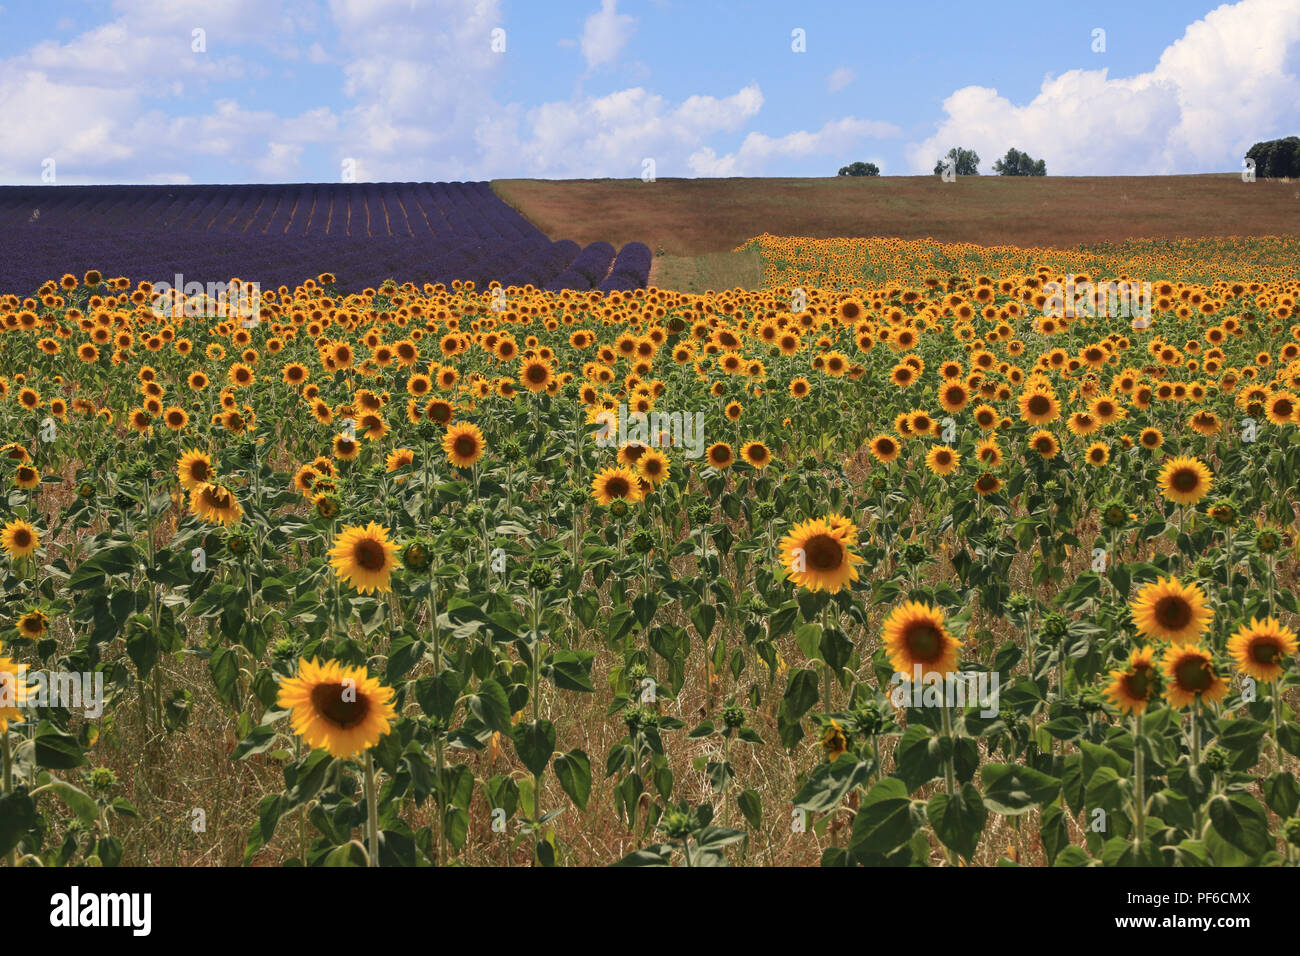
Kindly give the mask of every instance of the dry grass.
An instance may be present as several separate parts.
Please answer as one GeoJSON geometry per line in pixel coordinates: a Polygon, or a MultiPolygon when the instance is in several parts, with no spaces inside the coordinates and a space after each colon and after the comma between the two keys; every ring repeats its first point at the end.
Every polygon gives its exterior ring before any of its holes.
{"type": "MultiPolygon", "coordinates": [[[[635,180],[497,180],[492,188],[553,239],[568,238],[584,244],[602,239],[618,245],[634,240],[645,242],[658,256],[691,257],[730,251],[763,232],[821,238],[882,236],[997,245],[1066,247],[1078,244],[1138,238],[1300,235],[1300,183],[1282,180],[1243,183],[1237,174],[1188,176],[1007,178],[995,176],[965,177],[946,184],[936,176],[859,178],[683,179],[635,180]]],[[[662,273],[670,283],[691,279],[691,270],[666,264],[662,273]]]]}

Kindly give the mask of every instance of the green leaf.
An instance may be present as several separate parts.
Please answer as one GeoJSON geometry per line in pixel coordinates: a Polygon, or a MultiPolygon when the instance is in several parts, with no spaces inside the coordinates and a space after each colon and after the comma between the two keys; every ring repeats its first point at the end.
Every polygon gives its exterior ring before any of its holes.
{"type": "Polygon", "coordinates": [[[47,720],[42,720],[38,725],[34,740],[35,758],[38,766],[48,769],[71,769],[86,764],[87,760],[81,747],[76,738],[59,730],[54,724],[47,720]]]}
{"type": "Polygon", "coordinates": [[[854,762],[849,759],[850,754],[844,754],[835,761],[817,765],[807,780],[793,799],[793,805],[814,812],[824,812],[834,809],[854,787],[866,782],[873,768],[873,763],[869,761],[854,762]]]}
{"type": "Polygon", "coordinates": [[[979,792],[972,784],[968,783],[950,797],[946,792],[941,792],[932,797],[927,806],[927,815],[936,835],[944,845],[968,860],[972,859],[989,813],[979,792]]]}
{"type": "Polygon", "coordinates": [[[0,855],[6,854],[17,846],[20,840],[36,825],[36,804],[24,790],[20,789],[12,793],[0,795],[0,855]]]}
{"type": "Polygon", "coordinates": [[[880,780],[865,796],[855,817],[852,835],[852,846],[859,851],[886,856],[906,843],[913,835],[915,827],[908,790],[902,780],[891,777],[880,780]]]}
{"type": "Polygon", "coordinates": [[[1274,840],[1269,831],[1267,812],[1254,798],[1243,792],[1216,796],[1209,803],[1209,813],[1213,829],[1225,842],[1256,860],[1268,851],[1274,849],[1274,840]]]}
{"type": "Polygon", "coordinates": [[[546,720],[522,722],[515,726],[513,736],[516,751],[527,769],[535,776],[539,776],[545,769],[555,751],[556,733],[554,725],[546,720]]]}
{"type": "Polygon", "coordinates": [[[1052,802],[1060,791],[1062,781],[1035,769],[1015,765],[999,764],[987,764],[980,769],[981,779],[984,784],[984,800],[989,809],[1004,815],[1020,815],[1035,806],[1041,806],[1052,802]]]}
{"type": "Polygon", "coordinates": [[[1270,775],[1263,783],[1263,790],[1268,807],[1284,820],[1297,814],[1297,809],[1300,809],[1300,789],[1294,776],[1288,772],[1279,770],[1270,775]]]}
{"type": "Polygon", "coordinates": [[[480,682],[477,693],[469,697],[467,702],[471,713],[489,729],[508,735],[512,734],[514,727],[511,722],[511,713],[507,694],[499,682],[493,678],[486,678],[480,682]]]}
{"type": "Polygon", "coordinates": [[[437,675],[426,675],[415,682],[415,695],[422,709],[428,717],[446,724],[451,721],[462,687],[461,680],[454,670],[448,669],[437,675]]]}
{"type": "Polygon", "coordinates": [[[762,801],[756,790],[746,789],[740,793],[737,799],[737,805],[749,825],[756,830],[762,829],[762,801]]]}
{"type": "Polygon", "coordinates": [[[213,651],[209,661],[209,669],[219,697],[231,706],[237,708],[239,703],[237,685],[239,670],[238,660],[235,650],[219,646],[213,651]]]}
{"type": "Polygon", "coordinates": [[[576,749],[556,757],[554,761],[554,770],[563,790],[580,810],[585,809],[591,792],[592,780],[590,761],[586,754],[580,749],[576,749]]]}

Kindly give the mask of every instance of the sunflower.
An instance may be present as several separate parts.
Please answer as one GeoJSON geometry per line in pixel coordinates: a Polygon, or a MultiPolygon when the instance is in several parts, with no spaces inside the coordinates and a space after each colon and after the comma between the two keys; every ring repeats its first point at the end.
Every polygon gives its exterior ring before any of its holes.
{"type": "Polygon", "coordinates": [[[479,461],[485,452],[485,439],[480,429],[472,423],[461,423],[448,427],[443,439],[442,447],[452,465],[461,468],[469,468],[479,461]]]}
{"type": "Polygon", "coordinates": [[[276,705],[291,712],[291,728],[312,747],[325,749],[335,758],[345,759],[361,753],[376,745],[390,731],[390,722],[397,717],[392,700],[395,692],[368,675],[364,668],[351,668],[332,660],[319,664],[314,660],[300,660],[296,676],[281,681],[276,705]]]}
{"type": "Polygon", "coordinates": [[[593,497],[599,505],[607,507],[615,500],[619,499],[634,503],[642,500],[643,494],[640,480],[635,472],[628,466],[622,465],[604,468],[592,479],[591,486],[593,497]]]}
{"type": "Polygon", "coordinates": [[[389,453],[386,459],[386,470],[390,473],[406,466],[414,463],[414,453],[412,449],[400,448],[389,453]]]}
{"type": "Polygon", "coordinates": [[[1103,441],[1098,441],[1091,444],[1086,451],[1086,461],[1091,465],[1097,467],[1105,466],[1109,462],[1110,456],[1109,446],[1103,441]]]}
{"type": "Polygon", "coordinates": [[[823,734],[820,744],[829,761],[833,763],[836,759],[847,751],[847,738],[840,725],[836,720],[831,719],[823,734]]]}
{"type": "Polygon", "coordinates": [[[1103,693],[1109,697],[1123,714],[1142,714],[1158,689],[1158,672],[1153,662],[1154,652],[1149,646],[1133,650],[1126,669],[1110,671],[1112,682],[1103,693]]]}
{"type": "Polygon", "coordinates": [[[1183,586],[1173,576],[1145,584],[1130,605],[1132,619],[1139,632],[1147,637],[1185,643],[1198,637],[1209,629],[1215,612],[1206,606],[1206,596],[1198,585],[1183,586]]]}
{"type": "Polygon", "coordinates": [[[14,476],[16,485],[21,489],[30,489],[36,487],[40,484],[40,474],[37,469],[29,465],[24,464],[19,466],[15,469],[14,476]]]}
{"type": "Polygon", "coordinates": [[[21,723],[23,719],[22,708],[27,706],[33,687],[25,679],[26,665],[17,662],[3,655],[3,644],[0,644],[0,734],[7,734],[10,723],[21,723]]]}
{"type": "Polygon", "coordinates": [[[533,393],[544,391],[553,379],[553,372],[549,363],[538,359],[527,359],[522,362],[519,375],[521,382],[533,393]]]}
{"type": "Polygon", "coordinates": [[[1191,706],[1199,697],[1205,701],[1213,702],[1226,696],[1228,684],[1215,673],[1210,652],[1198,646],[1185,644],[1173,644],[1166,651],[1162,659],[1164,673],[1168,679],[1165,689],[1166,699],[1171,707],[1179,709],[1191,706]]]}
{"type": "Polygon", "coordinates": [[[17,622],[17,629],[22,636],[29,640],[36,640],[43,636],[46,632],[49,620],[47,615],[38,608],[24,613],[17,622]]]}
{"type": "Polygon", "coordinates": [[[1054,435],[1045,429],[1040,429],[1030,436],[1029,447],[1044,459],[1051,459],[1059,453],[1060,446],[1054,435]]]}
{"type": "Polygon", "coordinates": [[[670,476],[670,458],[657,449],[650,448],[645,451],[636,464],[636,470],[641,478],[649,482],[652,487],[660,484],[670,476]]]}
{"type": "Polygon", "coordinates": [[[721,470],[730,466],[734,459],[733,452],[729,444],[722,442],[711,445],[706,451],[706,457],[709,464],[716,469],[721,470]]]}
{"type": "Polygon", "coordinates": [[[190,511],[208,523],[224,526],[238,521],[242,515],[242,508],[229,489],[222,485],[205,482],[192,487],[190,491],[190,511]]]}
{"type": "Polygon", "coordinates": [[[760,470],[766,467],[771,461],[771,453],[767,446],[761,441],[750,441],[743,445],[741,451],[742,458],[751,466],[760,470]]]}
{"type": "Polygon", "coordinates": [[[387,530],[371,521],[367,526],[345,526],[328,554],[336,574],[361,593],[389,592],[391,572],[400,565],[396,545],[387,539],[387,530]]]}
{"type": "Polygon", "coordinates": [[[1193,457],[1175,457],[1166,462],[1159,475],[1157,481],[1163,495],[1168,499],[1182,505],[1194,504],[1207,494],[1213,482],[1213,477],[1208,467],[1198,459],[1193,457]]]}
{"type": "Polygon", "coordinates": [[[963,645],[947,631],[943,609],[918,602],[909,601],[894,608],[883,623],[883,639],[892,667],[909,680],[914,678],[918,665],[922,677],[931,673],[945,675],[957,669],[957,649],[963,645]]]}
{"type": "Polygon", "coordinates": [[[214,474],[210,457],[199,449],[192,449],[185,452],[178,461],[178,477],[181,487],[185,490],[190,490],[199,485],[209,482],[214,474]]]}
{"type": "Polygon", "coordinates": [[[332,444],[333,456],[345,461],[356,459],[359,455],[361,450],[360,441],[346,434],[339,434],[334,437],[332,444]]]}
{"type": "Polygon", "coordinates": [[[810,382],[806,379],[801,377],[791,380],[789,387],[789,392],[792,397],[797,398],[802,398],[809,394],[810,388],[810,382]]]}
{"type": "Polygon", "coordinates": [[[941,445],[931,449],[927,455],[925,463],[931,472],[937,475],[946,475],[951,473],[960,463],[962,456],[952,448],[946,445],[941,445]]]}
{"type": "Polygon", "coordinates": [[[15,519],[6,524],[0,532],[0,546],[11,558],[25,558],[34,554],[40,542],[40,534],[34,526],[20,519],[15,519]]]}
{"type": "Polygon", "coordinates": [[[824,590],[832,594],[838,593],[846,584],[858,580],[856,565],[864,560],[849,549],[850,531],[844,524],[834,524],[824,519],[811,519],[795,525],[780,543],[782,563],[786,569],[788,578],[796,585],[814,592],[824,590]]]}
{"type": "Polygon", "coordinates": [[[1047,424],[1055,420],[1060,415],[1060,407],[1054,394],[1045,389],[1037,389],[1024,392],[1019,399],[1019,408],[1022,419],[1031,425],[1038,426],[1047,424]]]}
{"type": "Polygon", "coordinates": [[[1239,671],[1261,681],[1272,681],[1282,676],[1284,670],[1281,661],[1300,650],[1296,632],[1280,623],[1277,619],[1269,617],[1263,620],[1252,618],[1249,625],[1242,624],[1227,643],[1227,650],[1236,662],[1239,671]]]}
{"type": "Polygon", "coordinates": [[[870,450],[872,455],[883,464],[888,464],[897,458],[901,450],[899,442],[891,436],[882,434],[873,438],[870,444],[870,450]]]}
{"type": "Polygon", "coordinates": [[[984,472],[977,479],[974,485],[976,492],[981,496],[986,496],[995,493],[1001,489],[1002,485],[1001,479],[996,475],[991,472],[984,472]]]}
{"type": "Polygon", "coordinates": [[[1163,443],[1163,433],[1157,428],[1153,427],[1143,428],[1139,436],[1139,442],[1143,447],[1154,450],[1160,447],[1163,443]]]}

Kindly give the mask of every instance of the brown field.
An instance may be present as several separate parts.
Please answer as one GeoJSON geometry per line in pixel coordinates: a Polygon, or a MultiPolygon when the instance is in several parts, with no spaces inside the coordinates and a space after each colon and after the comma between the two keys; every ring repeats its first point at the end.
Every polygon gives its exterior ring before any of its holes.
{"type": "Polygon", "coordinates": [[[859,178],[681,179],[633,180],[497,180],[493,190],[554,239],[567,238],[583,244],[603,239],[617,245],[636,240],[644,242],[657,254],[652,281],[693,292],[744,278],[753,265],[717,258],[761,233],[822,238],[883,236],[996,245],[1061,247],[1134,238],[1300,235],[1300,182],[1283,180],[1243,183],[1237,173],[1187,176],[1010,178],[995,176],[963,177],[950,184],[935,176],[859,178]],[[689,261],[714,254],[713,260],[689,261]]]}

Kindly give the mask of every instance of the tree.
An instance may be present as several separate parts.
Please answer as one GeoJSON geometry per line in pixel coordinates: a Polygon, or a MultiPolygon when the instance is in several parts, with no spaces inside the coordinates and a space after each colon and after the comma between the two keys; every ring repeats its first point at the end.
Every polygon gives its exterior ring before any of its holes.
{"type": "Polygon", "coordinates": [[[839,169],[838,176],[879,176],[880,171],[878,166],[874,163],[858,161],[839,169]]]}
{"type": "Polygon", "coordinates": [[[980,158],[976,152],[959,147],[953,147],[948,152],[945,157],[941,157],[937,162],[934,170],[935,174],[941,174],[950,163],[954,168],[955,174],[960,176],[971,175],[979,175],[978,170],[980,158]]]}
{"type": "Polygon", "coordinates": [[[1300,178],[1300,137],[1291,136],[1281,139],[1255,143],[1247,152],[1245,157],[1255,162],[1255,175],[1260,178],[1300,178]]]}
{"type": "Polygon", "coordinates": [[[1045,160],[1034,160],[1027,154],[1013,147],[1007,151],[1004,158],[995,162],[992,167],[998,175],[1013,176],[1046,176],[1045,160]]]}

